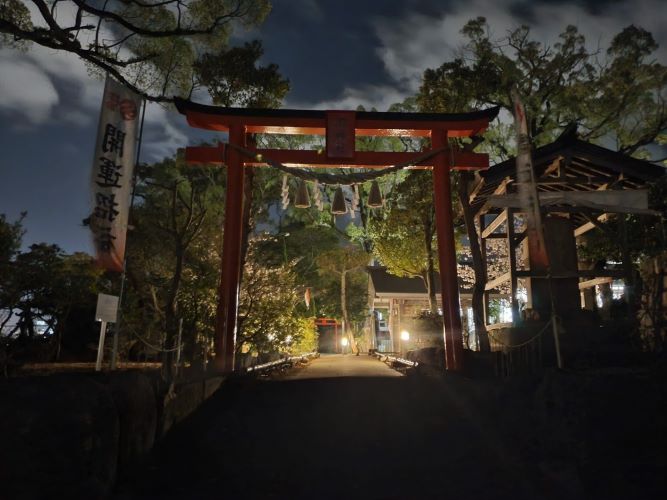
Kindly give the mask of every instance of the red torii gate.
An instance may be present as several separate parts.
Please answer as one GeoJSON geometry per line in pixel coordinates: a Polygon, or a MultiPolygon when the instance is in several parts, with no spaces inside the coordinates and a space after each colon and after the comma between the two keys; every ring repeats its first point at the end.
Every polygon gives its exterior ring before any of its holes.
{"type": "Polygon", "coordinates": [[[180,113],[185,115],[190,126],[229,133],[229,144],[251,151],[256,156],[247,158],[235,147],[187,147],[185,160],[190,163],[227,164],[227,190],[223,241],[222,270],[217,311],[215,350],[215,368],[223,372],[233,372],[241,269],[240,260],[244,183],[243,166],[265,166],[264,158],[284,164],[305,166],[381,168],[406,163],[416,158],[415,153],[395,152],[363,152],[355,150],[355,136],[393,136],[430,137],[433,152],[438,153],[414,166],[418,168],[432,168],[444,323],[444,338],[447,369],[457,371],[462,369],[463,348],[452,212],[450,169],[488,169],[488,155],[447,148],[449,137],[471,137],[483,132],[498,113],[498,108],[466,113],[416,113],[227,108],[197,104],[176,98],[176,105],[180,113]],[[320,135],[326,136],[326,151],[258,149],[246,143],[247,135],[253,133],[320,135]]]}

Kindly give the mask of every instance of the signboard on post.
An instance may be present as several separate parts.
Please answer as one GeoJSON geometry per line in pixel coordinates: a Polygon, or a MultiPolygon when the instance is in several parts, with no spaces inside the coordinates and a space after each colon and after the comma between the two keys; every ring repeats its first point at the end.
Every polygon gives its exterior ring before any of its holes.
{"type": "Polygon", "coordinates": [[[104,294],[100,293],[98,296],[97,306],[95,316],[95,321],[103,321],[109,323],[115,323],[117,318],[119,298],[118,296],[104,294]]]}
{"type": "Polygon", "coordinates": [[[91,180],[92,194],[92,210],[90,221],[97,261],[105,269],[121,272],[123,268],[129,206],[132,183],[139,118],[139,110],[142,104],[141,98],[111,78],[107,76],[99,122],[91,180]]]}
{"type": "Polygon", "coordinates": [[[119,297],[100,293],[98,297],[95,319],[101,322],[96,365],[95,370],[100,372],[102,364],[106,331],[107,324],[116,322],[117,318],[119,297]]]}

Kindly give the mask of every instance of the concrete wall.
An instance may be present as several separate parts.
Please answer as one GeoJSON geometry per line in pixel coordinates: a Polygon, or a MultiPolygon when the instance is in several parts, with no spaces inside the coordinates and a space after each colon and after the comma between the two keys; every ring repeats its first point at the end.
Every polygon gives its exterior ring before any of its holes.
{"type": "Polygon", "coordinates": [[[222,384],[222,377],[206,378],[177,385],[169,394],[156,373],[116,372],[107,374],[65,374],[10,379],[0,382],[0,498],[23,499],[48,498],[105,498],[110,494],[118,474],[137,464],[172,426],[189,415],[222,384]]]}

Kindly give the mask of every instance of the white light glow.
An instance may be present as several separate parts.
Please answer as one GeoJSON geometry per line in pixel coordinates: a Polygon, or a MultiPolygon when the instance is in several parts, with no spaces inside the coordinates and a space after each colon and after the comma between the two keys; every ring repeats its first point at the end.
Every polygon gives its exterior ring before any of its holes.
{"type": "Polygon", "coordinates": [[[407,341],[410,339],[410,335],[408,331],[406,330],[402,330],[400,336],[401,336],[401,340],[406,341],[407,341]]]}

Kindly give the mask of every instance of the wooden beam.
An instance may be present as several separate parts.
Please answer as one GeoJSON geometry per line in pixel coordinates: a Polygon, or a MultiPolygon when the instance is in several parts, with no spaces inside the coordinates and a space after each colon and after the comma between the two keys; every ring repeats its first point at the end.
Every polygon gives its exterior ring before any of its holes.
{"type": "MultiPolygon", "coordinates": [[[[426,153],[402,152],[387,152],[355,151],[353,159],[340,158],[329,158],[323,152],[312,150],[247,149],[255,154],[254,158],[242,156],[244,166],[266,166],[267,159],[283,164],[316,167],[323,167],[352,168],[356,167],[375,168],[381,168],[409,162],[426,153]]],[[[451,169],[468,170],[486,169],[488,165],[488,154],[456,151],[451,154],[450,158],[453,162],[451,169]]],[[[187,163],[224,164],[224,157],[219,147],[186,147],[186,157],[187,163]]],[[[414,166],[418,168],[429,168],[433,166],[433,157],[414,166]]]]}
{"type": "MultiPolygon", "coordinates": [[[[507,191],[507,186],[513,181],[509,176],[504,178],[490,196],[505,194],[507,191]]],[[[477,213],[483,214],[491,211],[489,206],[486,201],[481,207],[477,213]]]]}
{"type": "MultiPolygon", "coordinates": [[[[575,272],[560,273],[551,277],[558,279],[561,278],[597,278],[604,277],[608,278],[621,279],[625,277],[624,270],[607,270],[603,269],[601,270],[579,270],[575,272]]],[[[537,273],[533,273],[529,270],[517,270],[516,273],[517,277],[524,278],[547,278],[547,274],[537,273]]]]}
{"type": "Polygon", "coordinates": [[[578,285],[579,289],[582,290],[593,287],[597,285],[613,282],[613,278],[609,277],[600,277],[581,282],[578,285]]]}
{"type": "Polygon", "coordinates": [[[510,177],[506,177],[499,185],[494,191],[492,194],[495,195],[505,194],[507,190],[507,187],[510,182],[512,182],[512,180],[510,177]]]}
{"type": "Polygon", "coordinates": [[[513,321],[517,321],[519,318],[519,304],[516,296],[517,288],[517,279],[516,272],[517,268],[516,263],[516,248],[513,244],[515,234],[514,229],[514,211],[508,208],[506,211],[507,217],[507,229],[506,233],[507,237],[508,253],[508,257],[510,265],[510,283],[512,315],[513,321]]]}
{"type": "Polygon", "coordinates": [[[485,179],[483,178],[479,178],[477,183],[473,188],[469,196],[469,202],[471,205],[479,192],[486,184],[485,179]]]}
{"type": "Polygon", "coordinates": [[[551,174],[551,173],[558,172],[560,166],[560,162],[563,157],[561,156],[557,156],[552,162],[545,170],[543,173],[543,176],[547,176],[551,174]]]}
{"type": "MultiPolygon", "coordinates": [[[[588,222],[574,229],[574,234],[575,238],[582,235],[595,228],[596,228],[596,224],[593,222],[588,222]]],[[[605,213],[597,217],[596,220],[602,223],[607,221],[611,218],[612,214],[605,213]]]]}
{"type": "Polygon", "coordinates": [[[489,294],[486,289],[486,283],[488,278],[487,255],[487,240],[481,237],[481,232],[483,232],[485,228],[485,215],[477,215],[477,219],[480,233],[480,241],[482,261],[483,271],[483,277],[485,284],[485,288],[483,294],[484,324],[487,325],[489,314],[489,294]]]}
{"type": "MultiPolygon", "coordinates": [[[[588,222],[579,227],[574,230],[574,234],[575,238],[584,234],[589,231],[593,229],[597,226],[595,222],[588,222]]],[[[613,187],[618,183],[622,181],[624,177],[622,173],[615,178],[604,184],[600,186],[597,190],[606,190],[613,187]]],[[[609,220],[611,214],[603,214],[597,217],[597,221],[601,222],[605,222],[609,220]]]]}
{"type": "Polygon", "coordinates": [[[567,176],[563,178],[555,177],[541,177],[537,179],[537,184],[544,185],[553,185],[576,184],[593,184],[606,183],[610,180],[609,177],[595,176],[581,176],[567,177],[567,176]]]}
{"type": "MultiPolygon", "coordinates": [[[[502,284],[510,280],[511,278],[511,272],[507,272],[496,278],[486,283],[485,290],[487,291],[495,289],[497,286],[502,284]]],[[[517,274],[518,276],[518,271],[517,274]]]]}
{"type": "Polygon", "coordinates": [[[482,238],[486,238],[502,225],[507,219],[507,211],[503,211],[484,229],[481,235],[482,238]]]}

